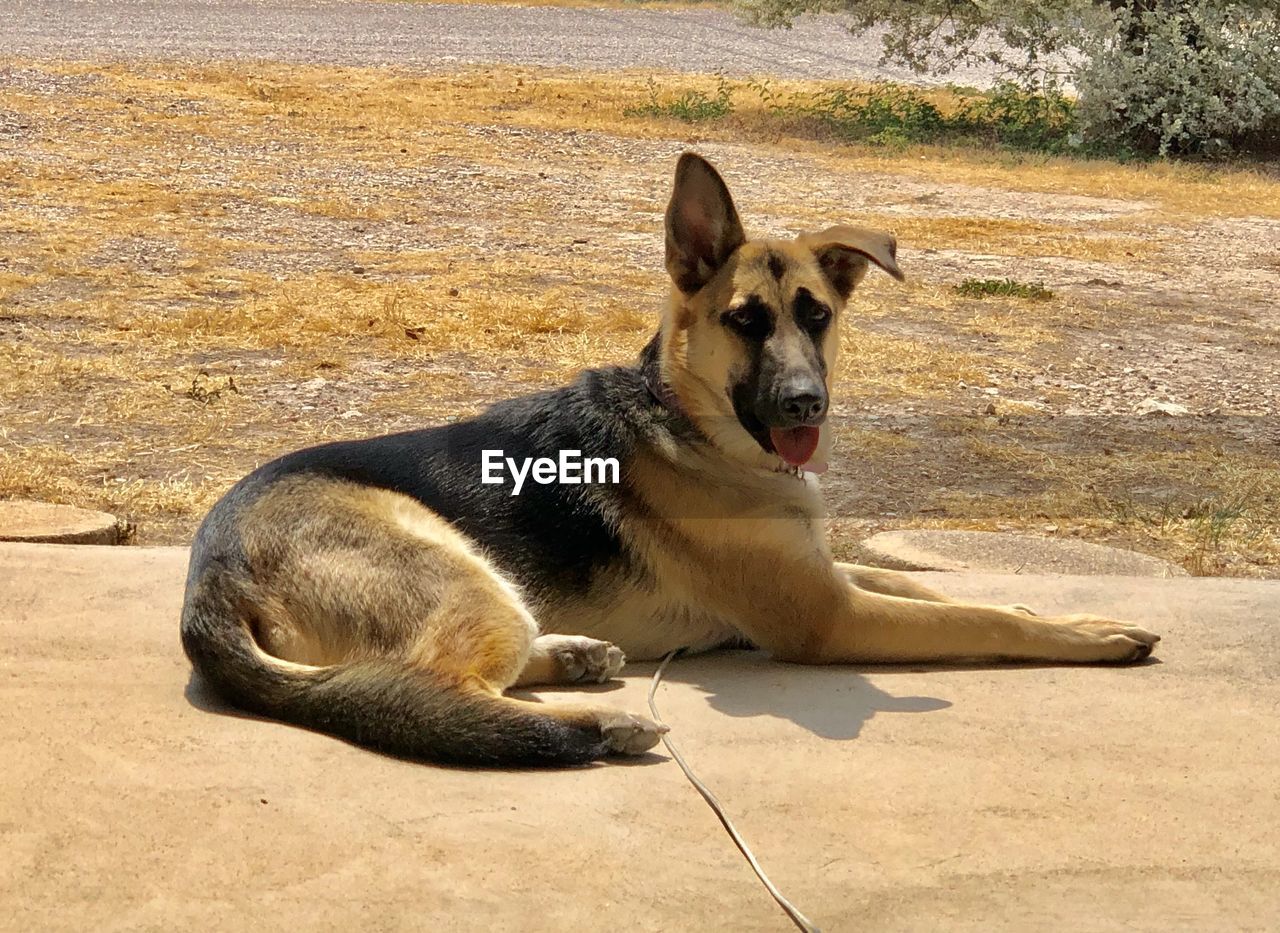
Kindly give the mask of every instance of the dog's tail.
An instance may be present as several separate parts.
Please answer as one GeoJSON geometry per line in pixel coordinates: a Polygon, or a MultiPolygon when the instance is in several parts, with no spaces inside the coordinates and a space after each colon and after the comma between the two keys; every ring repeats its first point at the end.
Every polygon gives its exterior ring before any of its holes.
{"type": "Polygon", "coordinates": [[[479,765],[577,764],[606,755],[611,749],[598,720],[566,710],[557,716],[535,704],[507,698],[447,676],[391,659],[374,659],[318,668],[277,659],[262,650],[253,635],[253,608],[232,574],[211,569],[189,580],[181,627],[183,648],[196,670],[224,699],[250,712],[323,732],[393,755],[437,762],[479,765]]]}

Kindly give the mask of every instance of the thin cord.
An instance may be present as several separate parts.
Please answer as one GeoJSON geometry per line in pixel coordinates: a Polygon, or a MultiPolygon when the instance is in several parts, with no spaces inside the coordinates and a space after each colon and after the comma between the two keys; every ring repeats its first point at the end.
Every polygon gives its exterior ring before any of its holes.
{"type": "MultiPolygon", "coordinates": [[[[712,809],[759,879],[774,899],[798,928],[806,933],[822,933],[819,929],[794,906],[769,879],[744,839],[726,813],[718,800],[712,792],[694,773],[670,739],[664,734],[660,739],[688,779],[712,809]]],[[[676,649],[667,654],[655,672],[648,695],[648,705],[654,720],[660,724],[664,724],[656,705],[656,692],[666,667],[681,649],[676,649]]]]}

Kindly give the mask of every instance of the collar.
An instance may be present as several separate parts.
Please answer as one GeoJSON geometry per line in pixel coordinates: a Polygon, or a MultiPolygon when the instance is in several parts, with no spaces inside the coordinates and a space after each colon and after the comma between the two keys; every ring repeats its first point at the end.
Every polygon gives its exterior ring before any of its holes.
{"type": "Polygon", "coordinates": [[[646,367],[642,372],[642,377],[646,388],[653,399],[673,414],[688,420],[678,398],[670,386],[662,380],[660,375],[646,367]]]}
{"type": "Polygon", "coordinates": [[[651,397],[667,411],[688,423],[692,423],[671,386],[663,378],[660,365],[660,335],[656,335],[641,352],[640,365],[640,373],[646,389],[651,397]]]}

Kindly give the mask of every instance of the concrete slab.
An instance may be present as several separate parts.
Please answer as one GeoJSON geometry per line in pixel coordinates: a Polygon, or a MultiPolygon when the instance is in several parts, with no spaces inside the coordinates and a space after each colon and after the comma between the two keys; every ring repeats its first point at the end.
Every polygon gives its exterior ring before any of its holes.
{"type": "Polygon", "coordinates": [[[103,512],[67,505],[25,500],[2,500],[0,504],[0,542],[11,541],[15,542],[100,545],[113,545],[121,543],[123,529],[115,516],[103,512]]]}
{"type": "MultiPolygon", "coordinates": [[[[700,799],[666,758],[553,772],[468,772],[391,760],[303,730],[229,714],[189,680],[176,626],[186,556],[184,550],[0,545],[0,786],[0,929],[557,930],[783,930],[789,928],[700,799]]],[[[1147,622],[1164,635],[1159,662],[1136,668],[812,669],[780,666],[743,652],[675,662],[659,703],[686,755],[731,811],[782,889],[825,930],[1264,930],[1280,928],[1280,676],[1280,584],[1254,581],[952,575],[931,582],[971,597],[1111,613],[1147,622]]],[[[602,698],[641,710],[651,664],[602,698]]]]}
{"type": "Polygon", "coordinates": [[[1091,576],[1182,577],[1189,575],[1184,569],[1170,562],[1144,554],[1069,538],[1057,538],[1007,533],[932,529],[881,532],[858,544],[859,560],[873,566],[910,571],[927,571],[1036,574],[1067,574],[1091,576]]]}

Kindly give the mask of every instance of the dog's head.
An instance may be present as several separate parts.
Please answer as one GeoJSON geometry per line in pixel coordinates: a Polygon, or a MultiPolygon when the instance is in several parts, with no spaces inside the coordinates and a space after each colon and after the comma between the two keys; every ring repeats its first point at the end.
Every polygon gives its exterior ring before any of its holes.
{"type": "Polygon", "coordinates": [[[887,233],[843,225],[789,240],[747,240],[728,188],[716,170],[702,157],[686,152],[678,161],[673,194],[666,213],[666,266],[674,285],[662,332],[661,374],[690,418],[725,453],[748,464],[773,469],[824,464],[829,442],[821,428],[830,406],[830,381],[837,355],[839,319],[848,299],[872,262],[899,280],[904,278],[895,261],[896,241],[887,233]]]}

